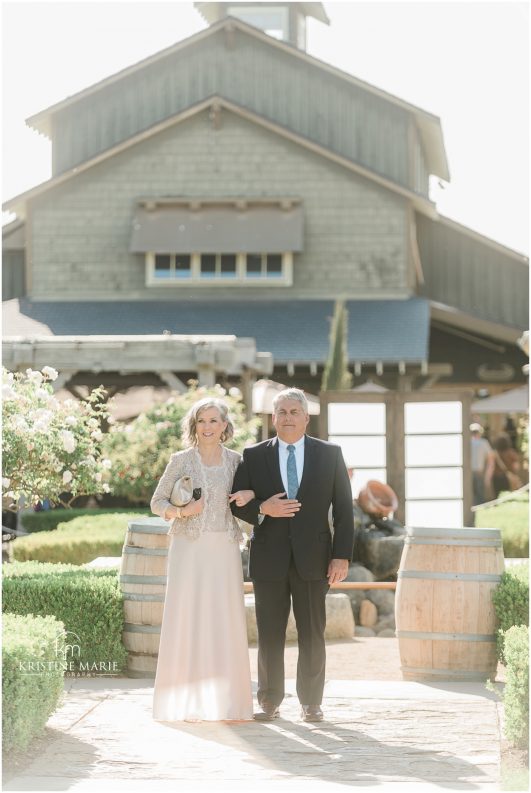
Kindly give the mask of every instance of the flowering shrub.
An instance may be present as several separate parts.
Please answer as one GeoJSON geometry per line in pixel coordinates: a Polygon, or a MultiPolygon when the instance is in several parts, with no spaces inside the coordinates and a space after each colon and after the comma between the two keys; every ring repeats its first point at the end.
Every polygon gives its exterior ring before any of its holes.
{"type": "Polygon", "coordinates": [[[40,371],[27,369],[25,373],[13,373],[3,369],[3,472],[2,487],[4,507],[14,510],[21,506],[20,499],[24,495],[24,507],[49,499],[52,504],[60,502],[66,507],[76,496],[110,492],[108,480],[111,463],[102,453],[103,434],[100,428],[101,419],[107,418],[103,389],[94,389],[85,403],[70,398],[62,402],[54,396],[51,382],[57,378],[57,371],[47,366],[40,371]]]}
{"type": "Polygon", "coordinates": [[[113,424],[105,440],[106,453],[112,462],[110,481],[113,493],[127,498],[132,502],[148,504],[171,454],[184,448],[181,436],[181,420],[195,401],[210,396],[222,398],[228,406],[235,428],[234,437],[226,444],[228,448],[240,451],[247,445],[255,442],[259,419],[254,418],[248,421],[245,416],[245,409],[239,389],[231,388],[228,392],[219,385],[209,388],[192,386],[185,394],[172,396],[164,403],[157,405],[128,424],[118,423],[113,424]]]}

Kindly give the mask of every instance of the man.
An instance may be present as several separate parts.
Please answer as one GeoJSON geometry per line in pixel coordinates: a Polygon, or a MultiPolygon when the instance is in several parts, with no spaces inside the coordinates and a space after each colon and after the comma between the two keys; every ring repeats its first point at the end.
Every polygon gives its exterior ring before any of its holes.
{"type": "Polygon", "coordinates": [[[469,428],[471,433],[471,461],[473,492],[473,506],[479,505],[489,500],[491,485],[495,464],[495,455],[493,450],[489,443],[483,436],[484,431],[482,426],[478,423],[472,423],[469,428]]]}
{"type": "Polygon", "coordinates": [[[258,633],[258,701],[262,711],[253,715],[256,720],[268,721],[278,717],[280,704],[284,697],[284,655],[286,628],[292,599],[298,635],[297,693],[305,722],[322,721],[321,705],[324,685],[326,657],[324,635],[326,619],[325,600],[330,584],[345,580],[352,555],[354,530],[351,486],[340,447],[304,434],[309,421],[307,400],[301,389],[289,388],[279,393],[273,401],[273,422],[278,436],[245,449],[235,476],[233,491],[252,489],[257,497],[241,508],[231,503],[232,513],[254,526],[250,542],[249,575],[253,582],[258,633]],[[333,541],[327,518],[331,504],[334,528],[333,541]]]}

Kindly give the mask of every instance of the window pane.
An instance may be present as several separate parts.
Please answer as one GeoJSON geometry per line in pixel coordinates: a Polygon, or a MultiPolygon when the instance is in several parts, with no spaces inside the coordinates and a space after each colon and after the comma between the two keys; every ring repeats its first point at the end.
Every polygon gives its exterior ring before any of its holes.
{"type": "Polygon", "coordinates": [[[463,488],[462,483],[463,475],[462,468],[412,468],[406,469],[405,486],[406,499],[419,498],[425,499],[434,498],[463,498],[463,488]]]}
{"type": "Polygon", "coordinates": [[[364,435],[379,434],[384,435],[386,431],[386,407],[384,403],[331,403],[328,407],[328,434],[355,434],[364,435]]]}
{"type": "Polygon", "coordinates": [[[167,278],[171,276],[170,269],[170,256],[165,254],[157,254],[155,257],[155,270],[154,272],[155,278],[167,278]]]}
{"type": "Polygon", "coordinates": [[[282,259],[281,255],[277,254],[268,254],[266,262],[266,270],[268,277],[280,277],[282,274],[282,259]]]}
{"type": "Polygon", "coordinates": [[[221,254],[221,277],[227,278],[236,277],[236,256],[233,254],[221,254]]]}
{"type": "Polygon", "coordinates": [[[351,486],[353,497],[357,498],[361,489],[366,485],[369,480],[376,480],[385,484],[387,483],[386,470],[385,468],[365,469],[356,469],[355,467],[351,482],[351,486]]]}
{"type": "Polygon", "coordinates": [[[355,437],[345,436],[337,436],[329,435],[329,441],[337,444],[341,447],[346,465],[354,467],[386,467],[386,441],[385,436],[378,436],[374,437],[360,436],[355,437]]]}
{"type": "Polygon", "coordinates": [[[462,465],[462,435],[448,435],[444,436],[432,435],[417,436],[405,436],[405,458],[406,466],[439,465],[462,465]]]}
{"type": "Polygon", "coordinates": [[[458,433],[462,432],[462,406],[460,402],[444,402],[410,402],[405,404],[405,433],[429,434],[437,432],[458,433]]]}
{"type": "Polygon", "coordinates": [[[201,257],[201,277],[214,277],[216,268],[216,258],[215,254],[202,254],[201,257]]]}
{"type": "Polygon", "coordinates": [[[261,254],[247,254],[246,261],[246,269],[248,277],[256,277],[261,275],[262,259],[261,254]]]}
{"type": "Polygon", "coordinates": [[[463,527],[463,504],[462,500],[443,501],[431,500],[433,501],[406,502],[406,526],[414,526],[432,528],[458,528],[463,527]]]}
{"type": "Polygon", "coordinates": [[[176,254],[175,259],[175,276],[178,278],[187,278],[191,276],[191,259],[190,255],[186,254],[176,254]]]}

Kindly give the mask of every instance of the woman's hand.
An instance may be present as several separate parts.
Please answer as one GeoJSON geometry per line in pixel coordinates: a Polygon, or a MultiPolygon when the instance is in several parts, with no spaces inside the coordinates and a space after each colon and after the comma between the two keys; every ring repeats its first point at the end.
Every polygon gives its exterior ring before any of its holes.
{"type": "Polygon", "coordinates": [[[234,493],[229,496],[229,503],[235,502],[237,506],[241,507],[245,505],[255,498],[255,492],[252,490],[241,490],[234,493]]]}
{"type": "Polygon", "coordinates": [[[203,510],[205,505],[204,500],[204,495],[198,500],[193,500],[183,507],[181,509],[181,513],[183,517],[189,517],[201,514],[203,510]]]}

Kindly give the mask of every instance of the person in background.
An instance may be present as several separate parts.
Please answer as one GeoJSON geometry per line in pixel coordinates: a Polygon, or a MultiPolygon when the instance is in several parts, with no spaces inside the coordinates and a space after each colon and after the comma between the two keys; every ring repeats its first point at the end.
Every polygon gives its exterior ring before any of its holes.
{"type": "Polygon", "coordinates": [[[492,484],[495,498],[497,498],[500,492],[518,489],[523,484],[520,478],[521,472],[521,459],[519,454],[512,446],[510,437],[507,433],[503,432],[496,436],[493,441],[494,457],[494,469],[492,479],[492,484]]]}
{"type": "Polygon", "coordinates": [[[492,487],[492,480],[495,463],[493,450],[488,441],[483,437],[484,431],[482,426],[478,423],[472,423],[469,428],[471,433],[471,462],[473,494],[473,506],[485,503],[490,498],[492,487]]]}

